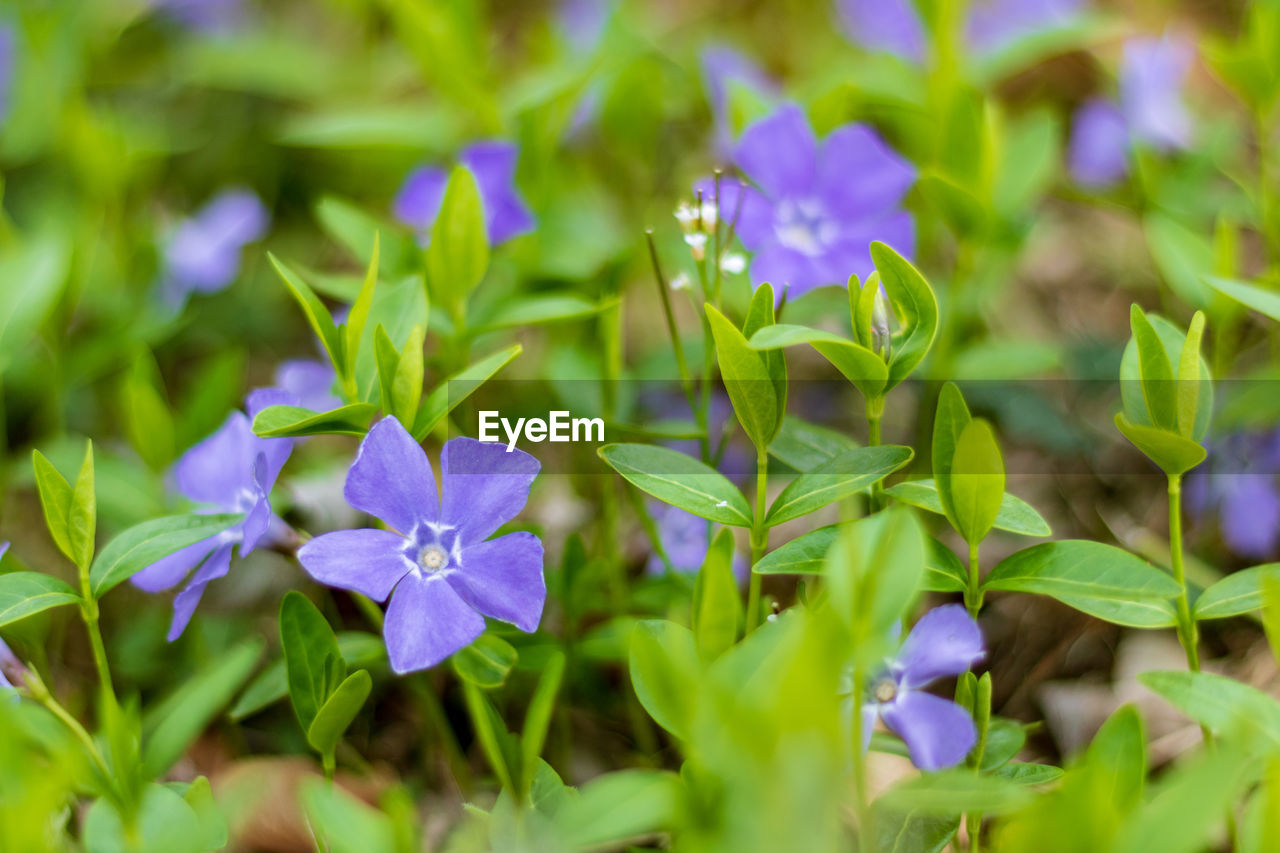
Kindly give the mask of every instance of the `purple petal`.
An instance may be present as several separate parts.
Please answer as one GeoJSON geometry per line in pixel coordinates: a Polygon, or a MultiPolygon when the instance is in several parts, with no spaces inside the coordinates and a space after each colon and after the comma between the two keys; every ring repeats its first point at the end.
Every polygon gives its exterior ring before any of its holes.
{"type": "Polygon", "coordinates": [[[436,522],[440,516],[439,503],[433,471],[426,454],[395,417],[387,416],[374,425],[362,442],[356,458],[349,471],[344,491],[347,502],[355,508],[377,517],[396,530],[407,536],[419,522],[436,522]]]}
{"type": "Polygon", "coordinates": [[[920,769],[933,771],[953,766],[964,759],[976,741],[976,730],[969,713],[956,703],[925,692],[907,689],[900,692],[893,702],[880,705],[880,713],[887,726],[902,738],[908,747],[912,762],[920,769]]]}
{"type": "MultiPolygon", "coordinates": [[[[677,507],[663,504],[658,506],[655,512],[659,538],[668,560],[675,571],[697,573],[705,559],[709,543],[708,523],[703,519],[677,507]]],[[[651,572],[661,572],[665,566],[658,554],[654,552],[645,568],[651,572]]]]}
{"type": "Polygon", "coordinates": [[[334,369],[328,362],[302,359],[285,361],[277,368],[275,375],[275,385],[298,398],[298,405],[319,412],[331,411],[341,406],[343,402],[332,392],[337,378],[334,369]]]}
{"type": "Polygon", "coordinates": [[[1272,556],[1280,545],[1280,494],[1271,475],[1244,473],[1224,476],[1227,482],[1220,512],[1222,538],[1234,553],[1244,557],[1263,559],[1272,556]]]}
{"type": "Polygon", "coordinates": [[[530,487],[541,466],[535,457],[518,449],[508,453],[504,444],[483,442],[460,436],[445,443],[441,454],[443,501],[440,521],[457,529],[458,542],[465,546],[487,539],[503,524],[515,517],[523,508],[528,498],[530,487]]]}
{"type": "Polygon", "coordinates": [[[1162,150],[1187,147],[1190,143],[1192,126],[1191,117],[1182,99],[1181,86],[1193,59],[1192,47],[1182,41],[1167,37],[1162,39],[1134,39],[1126,43],[1120,73],[1120,99],[1127,122],[1134,139],[1162,150]]]}
{"type": "Polygon", "coordinates": [[[195,574],[186,587],[175,597],[173,618],[167,640],[171,642],[175,641],[183,632],[190,621],[208,583],[227,574],[230,565],[232,546],[228,544],[218,548],[195,574]]]}
{"type": "Polygon", "coordinates": [[[0,558],[2,558],[9,548],[11,543],[8,541],[0,541],[0,558]]]}
{"type": "Polygon", "coordinates": [[[611,11],[611,0],[562,0],[557,5],[555,18],[559,28],[574,51],[580,53],[586,53],[593,49],[600,40],[611,11]]]}
{"type": "Polygon", "coordinates": [[[174,465],[172,476],[177,490],[191,500],[232,510],[237,507],[242,492],[253,487],[253,469],[259,450],[257,437],[252,433],[249,419],[242,412],[232,412],[217,431],[185,452],[174,465]]]}
{"type": "Polygon", "coordinates": [[[910,0],[838,0],[837,8],[845,34],[853,42],[870,51],[884,51],[910,61],[919,62],[923,58],[925,41],[923,28],[910,0]]]}
{"type": "Polygon", "coordinates": [[[11,92],[17,61],[17,40],[14,28],[8,21],[0,21],[0,125],[7,118],[10,106],[11,92]]]}
{"type": "Polygon", "coordinates": [[[177,551],[134,574],[130,579],[131,583],[148,593],[156,593],[173,588],[183,581],[191,572],[198,565],[214,550],[226,544],[225,534],[220,534],[198,542],[177,551]]]}
{"type": "Polygon", "coordinates": [[[536,536],[527,532],[516,532],[464,548],[460,557],[461,568],[447,576],[449,582],[464,601],[482,614],[513,624],[527,633],[536,632],[547,596],[543,570],[543,545],[536,536]]]}
{"type": "Polygon", "coordinates": [[[491,244],[498,244],[534,229],[533,217],[516,191],[515,172],[518,150],[514,144],[500,141],[486,141],[472,144],[460,154],[459,159],[475,176],[485,209],[488,237],[491,244]]]}
{"type": "Polygon", "coordinates": [[[830,212],[846,220],[880,215],[896,207],[914,182],[916,171],[913,165],[895,151],[870,127],[860,124],[849,124],[832,131],[823,141],[818,166],[818,186],[821,198],[830,212]]]}
{"type": "Polygon", "coordinates": [[[826,278],[809,256],[775,242],[756,253],[752,260],[749,271],[751,281],[754,287],[764,283],[771,283],[778,299],[786,292],[794,297],[824,284],[832,284],[837,282],[826,278]]]}
{"type": "Polygon", "coordinates": [[[434,167],[420,167],[411,172],[393,201],[393,215],[398,221],[419,231],[429,231],[438,213],[449,176],[444,170],[434,167]]]}
{"type": "Polygon", "coordinates": [[[970,47],[976,54],[997,51],[1019,38],[1065,25],[1081,12],[1084,0],[987,0],[972,4],[968,11],[966,37],[970,47]]]}
{"type": "MultiPolygon", "coordinates": [[[[269,494],[294,447],[295,438],[261,438],[254,436],[253,445],[259,455],[265,458],[266,464],[258,483],[264,494],[269,494]]],[[[268,387],[253,390],[247,396],[245,405],[250,423],[263,409],[276,405],[299,406],[300,402],[296,396],[284,389],[268,387]]]]}
{"type": "MultiPolygon", "coordinates": [[[[721,180],[719,196],[720,210],[718,214],[724,224],[724,236],[728,237],[728,228],[732,225],[735,235],[748,250],[755,250],[776,240],[773,224],[773,206],[765,196],[753,187],[743,185],[738,179],[724,175],[721,180]]],[[[707,178],[694,183],[694,193],[702,191],[704,200],[714,200],[716,195],[714,178],[707,178]]]]}
{"type": "Polygon", "coordinates": [[[950,604],[935,608],[924,615],[916,624],[906,638],[896,662],[902,673],[902,683],[909,688],[921,687],[940,677],[960,675],[984,657],[982,630],[961,604],[950,604]]]}
{"type": "Polygon", "coordinates": [[[485,630],[484,618],[464,602],[439,574],[426,576],[416,571],[408,574],[396,587],[386,614],[384,635],[392,668],[398,675],[431,667],[469,644],[485,630]]]}
{"type": "Polygon", "coordinates": [[[1083,186],[1104,187],[1122,179],[1128,172],[1129,135],[1125,120],[1118,106],[1106,100],[1094,99],[1083,104],[1075,113],[1068,151],[1068,165],[1073,178],[1083,186]]]}
{"type": "Polygon", "coordinates": [[[404,555],[405,539],[394,532],[374,529],[339,530],[321,535],[309,541],[298,550],[297,555],[299,561],[310,576],[322,584],[354,591],[380,602],[385,601],[396,585],[407,573],[416,568],[404,555]]]}
{"type": "Polygon", "coordinates": [[[705,49],[701,56],[701,67],[713,118],[716,150],[720,157],[732,158],[733,130],[730,109],[730,85],[740,85],[771,96],[777,88],[755,61],[738,50],[725,45],[717,45],[705,49]]]}
{"type": "Polygon", "coordinates": [[[255,194],[249,190],[237,188],[223,191],[192,217],[179,225],[172,234],[165,249],[165,285],[171,298],[183,297],[187,291],[212,292],[223,289],[233,281],[240,267],[242,249],[248,243],[262,238],[269,224],[269,213],[255,194]]]}
{"type": "Polygon", "coordinates": [[[270,214],[257,195],[250,190],[243,188],[232,188],[221,192],[205,205],[197,215],[205,237],[226,246],[239,248],[246,244],[260,239],[266,234],[270,221],[270,214]]]}
{"type": "Polygon", "coordinates": [[[734,155],[735,162],[752,181],[774,200],[790,196],[808,195],[812,189],[816,172],[817,143],[804,112],[794,104],[785,104],[772,114],[751,124],[744,130],[734,155]]]}

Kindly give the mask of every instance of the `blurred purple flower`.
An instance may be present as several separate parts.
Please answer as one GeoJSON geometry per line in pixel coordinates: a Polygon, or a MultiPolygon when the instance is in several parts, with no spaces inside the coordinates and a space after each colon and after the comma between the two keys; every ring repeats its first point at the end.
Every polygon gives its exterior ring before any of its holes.
{"type": "MultiPolygon", "coordinates": [[[[1067,24],[1081,11],[1085,0],[978,0],[969,5],[965,31],[967,46],[975,54],[988,54],[999,50],[1019,38],[1067,24]]],[[[923,63],[927,41],[923,25],[911,0],[837,0],[837,12],[846,36],[865,50],[886,52],[913,63],[923,63]]]]}
{"type": "Polygon", "coordinates": [[[4,641],[0,638],[0,692],[15,688],[22,679],[22,674],[25,668],[4,641]]]}
{"type": "MultiPolygon", "coordinates": [[[[684,573],[697,573],[705,560],[710,541],[709,524],[706,520],[675,506],[653,502],[649,504],[656,523],[660,542],[673,571],[684,573]]],[[[732,568],[736,578],[741,582],[749,579],[749,568],[741,553],[735,551],[732,568]]],[[[646,563],[646,572],[655,575],[662,574],[666,569],[666,564],[660,555],[655,551],[646,563]]]]}
{"type": "Polygon", "coordinates": [[[1068,167],[1075,180],[1084,186],[1097,187],[1107,186],[1124,177],[1128,170],[1129,133],[1124,117],[1118,106],[1104,99],[1091,99],[1083,104],[1075,114],[1068,151],[1068,167]]]}
{"type": "Polygon", "coordinates": [[[1131,134],[1135,142],[1147,144],[1159,150],[1183,149],[1191,142],[1191,117],[1182,98],[1182,86],[1195,56],[1192,47],[1184,41],[1167,36],[1160,39],[1150,38],[1134,39],[1126,43],[1119,78],[1120,101],[1131,134]]]}
{"type": "Polygon", "coordinates": [[[1146,145],[1161,151],[1184,148],[1190,143],[1192,128],[1191,116],[1182,98],[1182,85],[1193,57],[1192,48],[1184,42],[1167,37],[1135,39],[1126,43],[1119,78],[1119,102],[1091,98],[1075,114],[1067,163],[1073,177],[1082,185],[1098,188],[1110,185],[1128,174],[1130,149],[1136,145],[1146,145]]]}
{"type": "Polygon", "coordinates": [[[182,26],[192,30],[209,34],[225,33],[237,29],[244,19],[244,7],[243,0],[157,0],[156,7],[182,26]]]}
{"type": "Polygon", "coordinates": [[[192,217],[182,222],[172,233],[164,250],[163,288],[166,300],[177,308],[185,303],[191,292],[210,293],[222,290],[233,282],[240,269],[242,248],[264,236],[269,226],[270,215],[258,197],[251,191],[240,187],[221,191],[192,217]]]}
{"type": "Polygon", "coordinates": [[[7,117],[9,112],[15,73],[17,45],[17,35],[14,26],[6,21],[0,21],[0,125],[7,117]]]}
{"type": "Polygon", "coordinates": [[[298,400],[297,405],[318,412],[327,412],[342,406],[342,401],[332,392],[336,379],[336,374],[332,366],[328,361],[305,359],[283,361],[278,367],[274,375],[275,386],[298,400]]]}
{"type": "MultiPolygon", "coordinates": [[[[518,151],[514,144],[501,141],[482,141],[469,146],[459,156],[459,161],[470,170],[476,180],[484,208],[489,243],[496,245],[534,229],[534,219],[518,193],[515,184],[515,170],[518,151]]],[[[440,208],[448,178],[448,170],[433,166],[422,166],[411,172],[393,202],[393,213],[397,220],[415,229],[424,243],[429,239],[430,231],[440,208]]]]}
{"type": "Polygon", "coordinates": [[[777,87],[754,60],[734,48],[724,45],[713,45],[702,51],[701,60],[703,77],[713,118],[715,146],[718,156],[728,159],[732,157],[734,131],[730,109],[731,87],[742,86],[771,97],[776,95],[777,87]]]}
{"type": "MultiPolygon", "coordinates": [[[[754,253],[749,272],[753,285],[771,282],[780,298],[784,291],[795,297],[822,285],[844,285],[852,273],[864,278],[873,270],[868,244],[881,240],[908,257],[914,252],[914,224],[910,214],[899,205],[915,178],[915,167],[891,149],[869,126],[851,123],[835,129],[819,144],[801,108],[788,104],[746,128],[734,152],[734,162],[755,185],[746,187],[722,178],[720,192],[721,217],[727,222],[736,218],[736,232],[745,248],[754,253]]],[[[713,198],[714,181],[704,179],[694,188],[713,198]]]]}
{"type": "Polygon", "coordinates": [[[168,638],[171,642],[180,636],[189,622],[209,582],[228,574],[233,548],[238,545],[240,557],[245,558],[264,537],[275,520],[268,496],[293,447],[292,438],[263,439],[256,436],[251,429],[252,418],[265,407],[278,404],[297,405],[297,399],[277,389],[260,389],[251,393],[245,404],[248,414],[234,411],[217,431],[188,450],[175,464],[170,476],[178,493],[203,506],[198,512],[244,513],[244,519],[223,532],[178,551],[138,572],[131,580],[139,588],[154,594],[187,583],[174,599],[174,614],[168,638]]]}
{"type": "Polygon", "coordinates": [[[1261,433],[1238,433],[1217,441],[1211,449],[1207,462],[1188,476],[1186,489],[1188,509],[1195,515],[1202,517],[1217,509],[1222,540],[1237,555],[1252,559],[1267,559],[1280,552],[1280,430],[1261,433]]]}
{"type": "Polygon", "coordinates": [[[877,716],[907,744],[912,762],[922,770],[938,770],[952,766],[963,760],[976,741],[976,729],[968,711],[954,702],[925,692],[923,688],[938,678],[960,675],[984,657],[983,638],[976,622],[960,604],[952,604],[935,608],[924,615],[909,633],[896,658],[888,663],[884,672],[871,682],[869,699],[862,704],[864,741],[868,742],[877,716]]]}
{"type": "Polygon", "coordinates": [[[572,50],[579,54],[585,54],[593,50],[599,43],[612,10],[612,0],[562,0],[556,5],[555,20],[558,29],[564,36],[572,50]]]}
{"type": "Polygon", "coordinates": [[[508,453],[503,445],[459,437],[446,442],[441,453],[442,495],[438,495],[434,475],[427,455],[395,417],[381,419],[367,434],[349,471],[344,492],[350,506],[381,519],[390,529],[341,530],[312,539],[297,552],[303,567],[316,581],[389,602],[383,631],[393,671],[401,674],[431,667],[472,642],[484,631],[486,614],[531,633],[538,628],[546,596],[542,542],[530,532],[515,532],[490,540],[492,533],[522,510],[541,464],[533,456],[518,450],[508,453]]]}

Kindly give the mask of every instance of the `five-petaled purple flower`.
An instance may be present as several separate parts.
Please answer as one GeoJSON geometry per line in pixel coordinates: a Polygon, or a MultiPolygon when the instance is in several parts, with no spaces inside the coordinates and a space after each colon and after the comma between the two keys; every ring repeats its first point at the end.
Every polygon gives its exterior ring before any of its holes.
{"type": "Polygon", "coordinates": [[[1280,553],[1280,429],[1259,433],[1236,433],[1216,442],[1210,451],[1207,463],[1189,474],[1187,484],[1187,504],[1192,513],[1202,516],[1217,508],[1222,539],[1233,552],[1245,558],[1264,560],[1280,553]]]}
{"type": "MultiPolygon", "coordinates": [[[[994,53],[1022,37],[1065,25],[1079,14],[1084,0],[978,0],[968,5],[965,26],[965,40],[970,50],[979,54],[994,53]]],[[[886,52],[915,63],[923,62],[927,44],[924,26],[911,0],[837,0],[837,11],[847,38],[867,50],[886,52]]]]}
{"type": "Polygon", "coordinates": [[[220,192],[192,217],[182,222],[172,233],[164,249],[162,286],[166,300],[177,308],[183,305],[192,292],[207,293],[217,292],[229,286],[239,272],[243,247],[265,236],[270,220],[269,213],[256,194],[245,188],[234,188],[220,192]]]}
{"type": "Polygon", "coordinates": [[[1192,47],[1185,42],[1169,36],[1161,39],[1145,38],[1132,40],[1125,44],[1119,79],[1119,100],[1115,102],[1099,98],[1089,100],[1079,108],[1075,116],[1068,152],[1068,166],[1074,178],[1085,186],[1104,187],[1124,177],[1129,171],[1129,150],[1135,146],[1146,146],[1161,151],[1185,148],[1191,143],[1192,118],[1182,98],[1182,85],[1193,60],[1192,47]]]}
{"type": "Polygon", "coordinates": [[[292,449],[293,440],[285,438],[262,439],[252,433],[252,418],[266,406],[280,404],[296,405],[297,400],[277,389],[260,389],[251,393],[245,404],[248,414],[234,411],[217,431],[187,451],[174,465],[172,479],[178,493],[202,505],[201,512],[245,513],[243,520],[222,532],[178,551],[138,572],[131,580],[137,587],[154,594],[187,583],[174,599],[174,613],[168,639],[176,640],[187,626],[209,582],[228,574],[233,549],[238,545],[241,558],[245,558],[264,537],[273,523],[281,524],[272,513],[268,496],[292,449]]]}
{"type": "Polygon", "coordinates": [[[505,446],[462,437],[449,440],[441,451],[442,494],[438,495],[434,474],[426,453],[394,416],[387,416],[369,430],[348,473],[344,494],[349,504],[382,520],[390,529],[343,530],[321,535],[302,546],[297,555],[306,572],[322,583],[360,593],[378,601],[390,599],[383,631],[393,671],[401,674],[432,667],[477,638],[485,629],[484,615],[507,622],[528,633],[537,630],[546,598],[542,542],[531,532],[515,532],[490,540],[490,536],[522,510],[541,463],[524,451],[507,452],[505,446]]]}
{"type": "MultiPolygon", "coordinates": [[[[481,141],[473,144],[460,153],[458,160],[470,170],[476,181],[484,209],[488,239],[491,244],[497,244],[533,230],[534,218],[516,190],[515,173],[518,150],[514,144],[501,141],[481,141]]],[[[449,175],[447,170],[433,166],[422,166],[411,172],[393,202],[393,211],[397,220],[415,229],[424,243],[429,239],[430,231],[441,206],[449,175]]]]}
{"type": "Polygon", "coordinates": [[[926,692],[922,689],[938,678],[961,675],[985,655],[981,632],[976,622],[960,604],[937,607],[924,615],[909,633],[898,654],[868,685],[868,695],[862,707],[864,740],[868,742],[877,716],[907,744],[912,762],[923,770],[937,770],[952,766],[963,760],[976,741],[976,729],[968,711],[954,702],[926,692]]]}
{"type": "MultiPolygon", "coordinates": [[[[883,241],[908,257],[914,252],[914,222],[900,203],[916,177],[913,166],[889,147],[871,127],[850,123],[834,130],[819,144],[802,109],[787,103],[772,114],[747,126],[735,150],[733,161],[755,185],[746,188],[731,180],[721,180],[720,215],[725,222],[736,221],[736,233],[746,248],[754,253],[749,272],[753,285],[770,282],[780,298],[784,291],[795,297],[822,285],[846,284],[851,273],[864,278],[874,269],[868,249],[871,241],[883,241]]],[[[714,181],[704,180],[696,186],[706,200],[714,197],[714,181]]]]}

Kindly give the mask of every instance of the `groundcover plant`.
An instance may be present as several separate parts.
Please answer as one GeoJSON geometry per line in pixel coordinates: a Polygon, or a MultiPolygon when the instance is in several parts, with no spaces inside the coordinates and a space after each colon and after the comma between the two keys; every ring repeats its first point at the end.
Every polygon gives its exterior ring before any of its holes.
{"type": "Polygon", "coordinates": [[[847,0],[661,3],[626,0],[28,0],[0,8],[0,851],[115,853],[670,850],[699,851],[1280,851],[1280,14],[1280,2],[1122,4],[1100,0],[847,0]]]}

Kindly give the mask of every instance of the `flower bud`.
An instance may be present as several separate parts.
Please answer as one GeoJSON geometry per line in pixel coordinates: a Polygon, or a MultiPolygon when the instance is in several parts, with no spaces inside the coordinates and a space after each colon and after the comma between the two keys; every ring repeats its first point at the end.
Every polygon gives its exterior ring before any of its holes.
{"type": "Polygon", "coordinates": [[[15,687],[22,686],[25,682],[26,668],[11,651],[4,641],[0,639],[0,689],[8,687],[15,687]]]}
{"type": "Polygon", "coordinates": [[[882,356],[886,362],[891,358],[892,350],[892,343],[889,308],[883,289],[877,291],[874,301],[871,322],[872,350],[882,356]]]}

